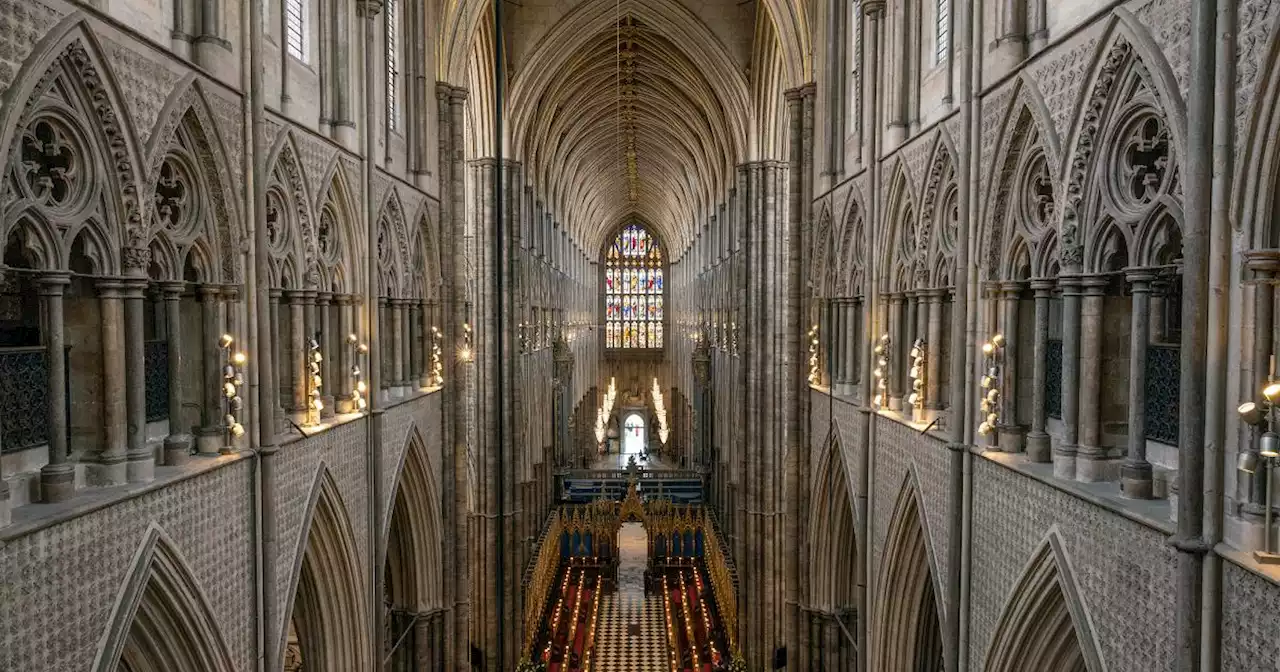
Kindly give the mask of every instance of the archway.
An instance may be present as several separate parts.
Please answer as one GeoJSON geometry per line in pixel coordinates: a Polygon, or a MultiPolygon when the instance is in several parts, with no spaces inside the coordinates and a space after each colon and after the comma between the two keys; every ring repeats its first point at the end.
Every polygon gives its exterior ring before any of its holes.
{"type": "Polygon", "coordinates": [[[443,632],[441,540],[436,490],[424,442],[415,427],[410,431],[389,517],[385,560],[383,606],[383,649],[388,659],[388,670],[415,670],[415,664],[429,664],[433,670],[443,666],[443,632]]]}
{"type": "Polygon", "coordinates": [[[943,669],[941,605],[936,593],[930,554],[914,480],[908,477],[908,481],[901,490],[886,540],[876,599],[873,655],[877,661],[871,668],[885,672],[937,672],[943,669]]]}
{"type": "Polygon", "coordinates": [[[354,534],[337,488],[327,468],[321,466],[312,489],[310,511],[304,521],[308,532],[296,561],[295,593],[279,644],[281,660],[293,660],[308,672],[347,672],[351,670],[373,669],[370,653],[363,576],[357,554],[354,534]],[[296,645],[292,642],[291,631],[296,635],[296,645]]]}
{"type": "Polygon", "coordinates": [[[833,423],[832,434],[819,460],[815,491],[811,500],[809,534],[811,553],[809,570],[812,610],[809,625],[809,638],[812,661],[815,667],[832,672],[851,670],[856,666],[857,646],[848,635],[856,630],[858,566],[864,561],[857,539],[855,513],[838,436],[839,430],[833,423]]]}
{"type": "Polygon", "coordinates": [[[1070,575],[1057,533],[1052,531],[1032,558],[1005,606],[987,653],[986,672],[1017,672],[1023,670],[1053,670],[1063,672],[1092,672],[1102,669],[1101,658],[1096,646],[1091,627],[1070,575]]]}
{"type": "Polygon", "coordinates": [[[644,418],[638,413],[631,413],[625,417],[623,424],[622,449],[622,455],[640,455],[646,453],[647,439],[647,428],[644,418]]]}

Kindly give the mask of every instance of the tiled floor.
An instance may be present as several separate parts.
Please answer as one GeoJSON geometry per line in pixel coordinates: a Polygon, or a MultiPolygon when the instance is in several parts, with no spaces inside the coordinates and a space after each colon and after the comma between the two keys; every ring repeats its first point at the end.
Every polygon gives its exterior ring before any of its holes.
{"type": "Polygon", "coordinates": [[[620,560],[618,571],[618,589],[616,593],[602,596],[593,658],[593,672],[668,672],[668,649],[666,643],[664,616],[661,596],[644,597],[643,581],[647,542],[644,530],[639,524],[631,523],[623,526],[618,537],[620,560]]]}

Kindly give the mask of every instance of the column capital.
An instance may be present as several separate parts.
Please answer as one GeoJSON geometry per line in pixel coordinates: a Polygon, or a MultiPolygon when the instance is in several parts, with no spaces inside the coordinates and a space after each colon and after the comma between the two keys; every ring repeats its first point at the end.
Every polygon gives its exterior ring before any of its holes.
{"type": "Polygon", "coordinates": [[[1265,250],[1254,250],[1248,251],[1243,254],[1246,268],[1247,268],[1255,273],[1269,276],[1280,272],[1280,250],[1269,249],[1265,250]]]}
{"type": "Polygon", "coordinates": [[[186,283],[182,281],[167,280],[156,283],[166,300],[179,300],[186,287],[186,283]]]}
{"type": "Polygon", "coordinates": [[[1109,277],[1101,275],[1089,275],[1080,277],[1080,285],[1086,295],[1097,296],[1104,293],[1109,283],[1109,277]]]}
{"type": "Polygon", "coordinates": [[[99,298],[110,299],[118,299],[122,297],[125,284],[120,278],[103,278],[95,281],[95,289],[97,290],[99,298]]]}
{"type": "Polygon", "coordinates": [[[122,250],[122,259],[125,275],[135,277],[140,277],[145,278],[148,274],[150,263],[150,252],[149,248],[141,247],[125,246],[122,250]]]}
{"type": "Polygon", "coordinates": [[[40,288],[40,294],[44,296],[62,296],[64,288],[70,284],[70,273],[63,271],[41,272],[36,278],[35,282],[40,288]]]}
{"type": "Polygon", "coordinates": [[[125,298],[134,299],[139,299],[144,298],[146,292],[151,282],[145,277],[134,277],[127,277],[121,280],[121,285],[125,298]]]}
{"type": "Polygon", "coordinates": [[[284,299],[290,302],[301,302],[305,300],[306,290],[300,289],[283,289],[281,292],[284,299]]]}
{"type": "Polygon", "coordinates": [[[1150,291],[1152,282],[1157,278],[1156,274],[1153,269],[1145,268],[1131,268],[1125,270],[1125,280],[1132,285],[1132,291],[1150,291]]]}
{"type": "Polygon", "coordinates": [[[862,9],[867,16],[874,19],[878,19],[880,15],[883,11],[886,3],[885,0],[864,0],[862,9]]]}
{"type": "Polygon", "coordinates": [[[316,300],[317,304],[323,306],[328,305],[333,302],[335,296],[332,292],[326,291],[317,292],[316,300]]]}
{"type": "Polygon", "coordinates": [[[282,297],[284,289],[273,287],[268,289],[268,295],[269,299],[273,299],[278,301],[282,297]]]}
{"type": "Polygon", "coordinates": [[[239,298],[240,292],[240,285],[228,284],[220,287],[221,293],[223,297],[230,301],[233,301],[239,298]]]}
{"type": "Polygon", "coordinates": [[[355,303],[353,295],[347,294],[335,294],[333,298],[336,304],[343,306],[349,306],[355,303]]]}
{"type": "Polygon", "coordinates": [[[222,289],[220,286],[211,284],[199,284],[196,288],[196,293],[200,296],[202,300],[217,299],[222,289]]]}
{"type": "Polygon", "coordinates": [[[1054,278],[1034,278],[1029,281],[1030,288],[1035,291],[1037,296],[1047,295],[1058,286],[1058,281],[1054,278]]]}
{"type": "Polygon", "coordinates": [[[893,303],[904,303],[906,298],[904,292],[890,292],[885,295],[888,300],[893,303]]]}

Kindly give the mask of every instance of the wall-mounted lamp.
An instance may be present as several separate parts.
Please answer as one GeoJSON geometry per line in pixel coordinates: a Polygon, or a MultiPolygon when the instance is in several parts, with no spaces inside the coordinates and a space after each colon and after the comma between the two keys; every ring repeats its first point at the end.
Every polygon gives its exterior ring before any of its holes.
{"type": "Polygon", "coordinates": [[[458,358],[460,362],[468,363],[472,361],[473,357],[472,336],[472,328],[468,321],[462,324],[463,332],[461,341],[458,351],[458,358]]]}
{"type": "Polygon", "coordinates": [[[809,366],[808,381],[810,385],[818,385],[821,381],[821,373],[819,365],[819,324],[814,324],[808,332],[809,346],[809,366]]]}
{"type": "Polygon", "coordinates": [[[225,454],[233,452],[233,441],[244,435],[245,429],[239,419],[243,406],[243,399],[238,392],[244,383],[242,368],[247,361],[247,356],[242,352],[233,351],[234,338],[229,334],[222,334],[217,342],[223,353],[224,364],[223,371],[224,379],[222,401],[224,416],[224,427],[226,434],[226,444],[221,451],[225,454]]]}
{"type": "Polygon", "coordinates": [[[924,380],[926,357],[926,348],[925,341],[921,338],[917,338],[910,351],[911,365],[909,372],[909,377],[911,381],[911,389],[907,400],[911,407],[918,409],[923,408],[924,398],[924,380]]]}
{"type": "Polygon", "coordinates": [[[367,385],[363,378],[360,366],[361,356],[368,354],[368,346],[360,342],[356,334],[352,333],[346,338],[350,352],[353,409],[357,412],[365,410],[367,406],[366,394],[368,390],[367,385]]]}
{"type": "Polygon", "coordinates": [[[442,387],[444,380],[441,341],[442,336],[441,332],[437,327],[433,326],[431,330],[432,336],[432,356],[430,376],[430,385],[434,387],[442,387]]]}
{"type": "Polygon", "coordinates": [[[984,389],[984,394],[980,404],[983,419],[978,428],[979,435],[987,436],[993,433],[996,429],[1000,420],[999,413],[1000,389],[1003,372],[1003,347],[1005,343],[1004,337],[1000,334],[996,334],[982,345],[982,352],[986,360],[986,371],[980,381],[980,386],[984,389]]]}
{"type": "Polygon", "coordinates": [[[319,424],[321,413],[324,407],[321,397],[323,382],[321,375],[321,364],[323,357],[320,351],[320,345],[317,338],[310,338],[307,343],[307,382],[309,391],[308,398],[307,424],[312,425],[319,424]]]}
{"type": "Polygon", "coordinates": [[[890,367],[890,347],[891,341],[889,333],[883,333],[873,349],[873,356],[875,360],[875,366],[873,370],[873,376],[876,380],[875,385],[875,390],[872,400],[873,407],[877,409],[884,407],[887,396],[887,384],[890,367]]]}
{"type": "Polygon", "coordinates": [[[1265,478],[1263,548],[1253,553],[1257,562],[1265,564],[1280,564],[1280,554],[1273,551],[1272,528],[1272,496],[1273,470],[1280,455],[1280,436],[1276,432],[1276,408],[1280,398],[1280,382],[1275,382],[1275,357],[1271,356],[1268,383],[1260,390],[1262,399],[1243,403],[1236,409],[1240,419],[1247,424],[1264,430],[1259,437],[1256,450],[1251,447],[1237,455],[1237,470],[1256,475],[1261,465],[1265,478]]]}

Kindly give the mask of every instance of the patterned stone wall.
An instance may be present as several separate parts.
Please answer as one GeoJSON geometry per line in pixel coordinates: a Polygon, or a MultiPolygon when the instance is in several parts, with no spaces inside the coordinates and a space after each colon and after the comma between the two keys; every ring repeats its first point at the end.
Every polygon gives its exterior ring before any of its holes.
{"type": "MultiPolygon", "coordinates": [[[[942,580],[946,575],[950,509],[949,500],[949,454],[944,441],[932,436],[923,436],[917,430],[880,415],[876,420],[877,438],[874,466],[872,513],[873,528],[872,533],[873,554],[877,559],[876,576],[882,571],[881,560],[886,552],[885,541],[899,495],[904,487],[918,487],[922,505],[921,516],[932,557],[931,566],[936,586],[944,585],[942,580]]],[[[944,590],[936,592],[939,603],[945,604],[947,597],[944,590]]]]}
{"type": "Polygon", "coordinates": [[[252,512],[252,459],[222,458],[223,464],[189,478],[0,544],[0,650],[0,669],[17,671],[90,670],[146,532],[154,524],[168,537],[202,591],[238,669],[253,669],[254,614],[252,512]]]}
{"type": "Polygon", "coordinates": [[[1103,661],[1109,670],[1166,670],[1174,668],[1175,550],[1167,544],[1168,533],[1142,525],[977,455],[974,459],[972,502],[973,511],[970,592],[970,669],[981,669],[989,643],[1002,612],[1033,554],[1052,529],[1060,538],[1071,573],[1065,580],[1074,582],[1092,625],[1103,661]]]}
{"type": "Polygon", "coordinates": [[[1280,661],[1280,640],[1275,635],[1280,629],[1280,590],[1273,582],[1228,560],[1223,562],[1223,579],[1221,665],[1222,672],[1249,672],[1260,669],[1260,661],[1280,661]]]}

